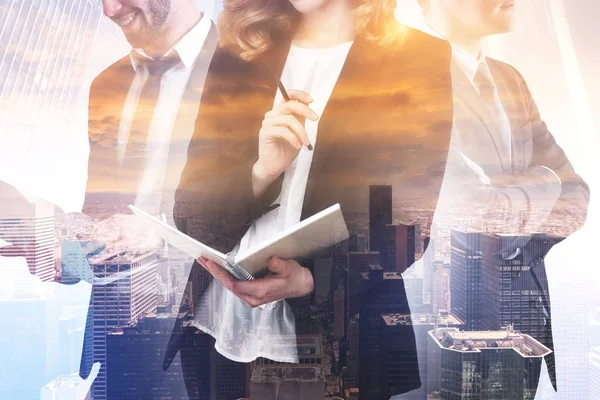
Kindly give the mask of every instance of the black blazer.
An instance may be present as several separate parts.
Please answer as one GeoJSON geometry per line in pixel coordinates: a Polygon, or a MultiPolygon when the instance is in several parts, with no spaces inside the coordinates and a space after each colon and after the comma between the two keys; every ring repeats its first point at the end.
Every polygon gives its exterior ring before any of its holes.
{"type": "MultiPolygon", "coordinates": [[[[354,41],[328,103],[321,117],[301,215],[302,220],[338,202],[348,225],[368,225],[368,206],[369,186],[377,184],[393,185],[395,209],[412,204],[429,207],[432,213],[436,206],[448,152],[452,122],[452,93],[450,71],[451,50],[447,43],[416,30],[402,26],[404,34],[402,44],[382,46],[362,38],[354,41]]],[[[174,216],[178,229],[223,252],[230,251],[241,238],[254,219],[260,216],[280,193],[283,174],[260,199],[253,200],[251,177],[252,166],[258,157],[258,135],[265,113],[272,109],[276,88],[276,80],[281,74],[291,42],[288,37],[275,45],[271,52],[252,62],[245,62],[222,49],[216,51],[207,77],[193,139],[189,147],[188,158],[176,196],[174,216]]],[[[190,276],[189,297],[195,304],[206,287],[208,280],[202,267],[195,263],[190,276]]],[[[177,351],[177,328],[172,338],[165,362],[166,368],[177,351]]],[[[416,357],[412,367],[418,376],[416,357]]]]}

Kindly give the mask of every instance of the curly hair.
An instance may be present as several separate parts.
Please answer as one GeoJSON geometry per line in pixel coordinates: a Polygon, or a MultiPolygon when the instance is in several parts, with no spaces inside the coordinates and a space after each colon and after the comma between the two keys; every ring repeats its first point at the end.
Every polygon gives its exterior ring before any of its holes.
{"type": "MultiPolygon", "coordinates": [[[[220,36],[220,46],[227,48],[245,60],[252,60],[270,49],[280,38],[289,36],[297,26],[300,14],[288,0],[224,0],[224,9],[218,20],[218,28],[220,36]]],[[[356,29],[359,36],[382,45],[390,44],[401,40],[401,34],[394,13],[396,6],[396,0],[353,0],[358,3],[354,10],[356,18],[356,29]]]]}

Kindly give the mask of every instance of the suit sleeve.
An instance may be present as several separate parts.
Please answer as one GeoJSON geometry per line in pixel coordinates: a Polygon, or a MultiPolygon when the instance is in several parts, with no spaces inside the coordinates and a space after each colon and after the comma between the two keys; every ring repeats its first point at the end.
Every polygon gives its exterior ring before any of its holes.
{"type": "Polygon", "coordinates": [[[581,228],[586,218],[589,199],[589,188],[582,178],[576,173],[564,152],[557,143],[543,120],[523,77],[515,70],[518,76],[526,107],[527,117],[532,129],[533,153],[528,169],[518,174],[492,178],[492,185],[501,197],[508,203],[507,208],[513,217],[524,220],[524,230],[531,232],[537,231],[550,233],[552,226],[559,226],[564,227],[566,218],[571,223],[568,234],[572,233],[581,228]]]}

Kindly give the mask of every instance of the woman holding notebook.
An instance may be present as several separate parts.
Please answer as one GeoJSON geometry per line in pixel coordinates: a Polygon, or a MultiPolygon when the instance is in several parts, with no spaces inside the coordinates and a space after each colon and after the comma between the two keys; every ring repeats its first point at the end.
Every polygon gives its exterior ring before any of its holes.
{"type": "MultiPolygon", "coordinates": [[[[220,44],[208,73],[194,134],[176,198],[175,217],[181,230],[210,246],[224,252],[244,250],[338,202],[349,226],[368,227],[369,191],[370,185],[393,185],[394,203],[436,206],[449,144],[452,119],[452,99],[450,79],[450,49],[447,43],[397,23],[394,15],[396,0],[226,0],[219,20],[220,44]]],[[[269,274],[252,281],[237,281],[211,261],[197,260],[218,281],[202,278],[204,269],[196,264],[192,273],[193,291],[196,326],[215,336],[217,349],[229,358],[246,362],[262,355],[278,361],[295,361],[295,356],[280,355],[268,343],[269,338],[295,334],[294,316],[287,301],[277,301],[311,294],[315,281],[308,267],[311,260],[283,260],[273,257],[269,263],[269,274]]]]}

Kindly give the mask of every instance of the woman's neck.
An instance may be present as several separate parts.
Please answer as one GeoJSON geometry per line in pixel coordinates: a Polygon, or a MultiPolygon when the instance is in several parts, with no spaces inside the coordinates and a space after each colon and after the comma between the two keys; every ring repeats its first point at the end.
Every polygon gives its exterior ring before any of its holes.
{"type": "Polygon", "coordinates": [[[295,32],[293,38],[293,44],[300,47],[315,48],[322,48],[336,45],[354,40],[356,33],[356,21],[352,10],[349,6],[347,0],[331,0],[323,7],[310,13],[302,14],[298,27],[295,32]]]}

